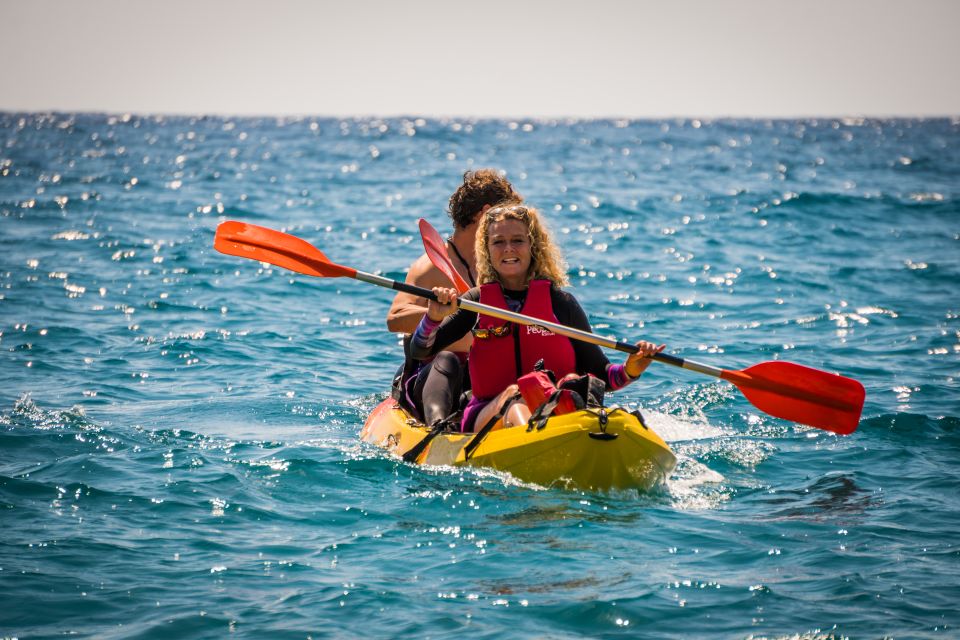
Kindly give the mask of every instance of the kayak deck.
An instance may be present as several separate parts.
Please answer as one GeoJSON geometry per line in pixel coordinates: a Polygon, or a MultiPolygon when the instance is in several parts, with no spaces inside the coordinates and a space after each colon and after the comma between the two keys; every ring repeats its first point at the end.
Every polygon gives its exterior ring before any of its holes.
{"type": "MultiPolygon", "coordinates": [[[[443,433],[433,439],[418,459],[421,464],[486,467],[507,472],[522,481],[543,485],[589,490],[632,489],[648,491],[664,483],[676,465],[676,458],[664,441],[635,415],[620,408],[607,408],[605,425],[599,409],[589,409],[551,417],[543,429],[528,429],[525,425],[489,431],[468,459],[464,450],[475,434],[443,433]]],[[[379,404],[369,416],[360,434],[361,439],[401,456],[420,442],[430,429],[415,419],[391,398],[379,404]]]]}

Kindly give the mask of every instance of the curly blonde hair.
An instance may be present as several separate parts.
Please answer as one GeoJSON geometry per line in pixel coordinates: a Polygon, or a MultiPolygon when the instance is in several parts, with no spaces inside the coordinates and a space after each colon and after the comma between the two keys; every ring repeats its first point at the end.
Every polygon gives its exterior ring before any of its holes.
{"type": "Polygon", "coordinates": [[[518,220],[526,225],[531,242],[531,261],[526,281],[534,279],[545,279],[551,281],[557,288],[569,285],[565,261],[536,209],[522,204],[503,204],[489,209],[481,218],[477,231],[475,248],[478,273],[478,284],[484,284],[494,282],[501,282],[499,275],[493,267],[488,247],[490,228],[493,224],[506,219],[518,220]]]}

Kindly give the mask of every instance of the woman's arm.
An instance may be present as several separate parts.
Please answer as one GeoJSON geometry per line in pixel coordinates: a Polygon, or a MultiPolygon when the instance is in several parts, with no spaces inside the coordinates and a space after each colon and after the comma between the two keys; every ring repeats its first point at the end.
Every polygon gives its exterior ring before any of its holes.
{"type": "MultiPolygon", "coordinates": [[[[598,345],[578,340],[572,340],[576,360],[578,373],[592,375],[604,381],[608,391],[614,391],[622,388],[638,377],[646,367],[647,361],[634,367],[640,370],[634,375],[630,375],[625,364],[612,364],[598,345]]],[[[573,295],[566,292],[554,289],[553,294],[554,311],[560,323],[585,331],[592,331],[585,313],[573,295]]]]}

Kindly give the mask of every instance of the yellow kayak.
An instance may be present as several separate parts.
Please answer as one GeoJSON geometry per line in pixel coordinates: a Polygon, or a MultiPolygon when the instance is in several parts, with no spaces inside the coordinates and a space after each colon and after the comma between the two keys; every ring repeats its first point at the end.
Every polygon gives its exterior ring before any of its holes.
{"type": "MultiPolygon", "coordinates": [[[[442,433],[433,438],[417,459],[420,464],[486,467],[507,472],[519,480],[540,485],[589,490],[634,489],[647,491],[663,484],[676,465],[676,458],[665,442],[633,413],[615,407],[605,409],[591,408],[550,418],[542,429],[529,429],[525,426],[492,429],[467,455],[468,445],[475,434],[442,433]]],[[[401,456],[422,441],[430,429],[415,419],[392,399],[388,398],[379,404],[369,416],[360,434],[361,439],[401,456]]]]}

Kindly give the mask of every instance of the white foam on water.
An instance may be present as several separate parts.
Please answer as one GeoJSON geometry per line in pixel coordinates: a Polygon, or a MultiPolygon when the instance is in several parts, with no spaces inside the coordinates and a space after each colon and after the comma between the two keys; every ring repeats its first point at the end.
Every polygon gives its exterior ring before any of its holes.
{"type": "Polygon", "coordinates": [[[668,414],[650,410],[645,410],[643,414],[645,422],[649,427],[668,443],[719,437],[729,433],[718,427],[709,424],[706,420],[700,421],[692,421],[668,414]]]}
{"type": "Polygon", "coordinates": [[[677,467],[667,482],[665,488],[675,509],[686,511],[694,511],[714,509],[731,498],[730,490],[724,485],[725,477],[705,464],[690,456],[676,450],[676,444],[694,443],[696,449],[705,446],[709,448],[714,446],[709,443],[695,444],[699,441],[710,440],[732,435],[732,430],[710,424],[704,416],[694,418],[677,416],[652,410],[644,410],[644,417],[646,424],[674,448],[678,458],[677,467]]]}
{"type": "Polygon", "coordinates": [[[714,509],[731,498],[731,492],[722,484],[725,479],[723,475],[695,459],[684,456],[678,459],[678,466],[673,477],[668,480],[666,488],[674,507],[682,511],[696,511],[714,509]]]}

